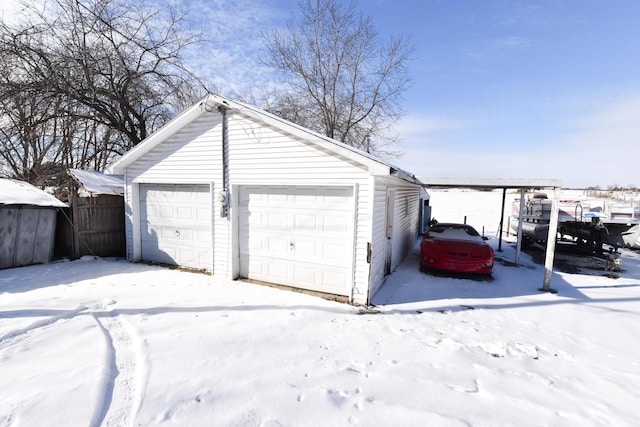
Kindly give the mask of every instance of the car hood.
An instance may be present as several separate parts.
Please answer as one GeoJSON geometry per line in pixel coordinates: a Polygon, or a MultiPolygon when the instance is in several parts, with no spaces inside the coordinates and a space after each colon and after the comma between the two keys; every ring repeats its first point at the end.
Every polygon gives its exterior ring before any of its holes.
{"type": "Polygon", "coordinates": [[[484,258],[489,256],[493,256],[493,251],[490,246],[483,242],[475,242],[459,240],[437,239],[430,238],[425,240],[426,243],[439,252],[450,255],[469,256],[475,258],[484,258]]]}

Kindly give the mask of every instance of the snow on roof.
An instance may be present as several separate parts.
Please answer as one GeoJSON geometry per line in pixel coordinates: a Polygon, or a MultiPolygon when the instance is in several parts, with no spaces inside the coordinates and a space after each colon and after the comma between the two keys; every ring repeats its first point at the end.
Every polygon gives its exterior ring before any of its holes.
{"type": "Polygon", "coordinates": [[[69,173],[83,186],[86,191],[92,194],[124,195],[124,181],[123,176],[117,175],[108,175],[98,171],[88,171],[76,169],[69,169],[69,173]]]}
{"type": "Polygon", "coordinates": [[[0,205],[32,205],[39,206],[66,207],[67,205],[51,195],[26,182],[10,179],[0,179],[0,205]]]}

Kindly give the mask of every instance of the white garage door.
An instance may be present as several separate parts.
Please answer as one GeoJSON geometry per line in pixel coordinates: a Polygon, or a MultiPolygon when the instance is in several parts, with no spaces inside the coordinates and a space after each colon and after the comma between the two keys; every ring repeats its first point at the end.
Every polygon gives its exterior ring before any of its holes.
{"type": "Polygon", "coordinates": [[[141,254],[143,260],[183,266],[193,268],[212,270],[211,203],[209,185],[171,185],[143,184],[140,188],[141,230],[141,254]]]}
{"type": "Polygon", "coordinates": [[[352,279],[353,243],[353,192],[351,187],[259,187],[247,186],[240,189],[239,214],[240,277],[252,279],[341,295],[349,295],[352,279]]]}

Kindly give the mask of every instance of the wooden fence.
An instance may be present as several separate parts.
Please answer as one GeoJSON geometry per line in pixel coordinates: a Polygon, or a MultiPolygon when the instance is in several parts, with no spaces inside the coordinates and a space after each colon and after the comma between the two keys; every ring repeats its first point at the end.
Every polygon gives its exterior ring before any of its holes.
{"type": "Polygon", "coordinates": [[[123,257],[125,253],[124,197],[120,196],[102,195],[91,197],[79,197],[74,191],[71,199],[73,222],[73,231],[74,253],[75,257],[80,257],[86,255],[91,255],[103,257],[123,257]]]}

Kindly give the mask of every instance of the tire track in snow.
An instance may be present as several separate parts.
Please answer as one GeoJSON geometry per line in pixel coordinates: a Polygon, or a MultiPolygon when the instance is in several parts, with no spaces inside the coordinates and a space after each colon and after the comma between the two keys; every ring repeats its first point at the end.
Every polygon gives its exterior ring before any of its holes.
{"type": "MultiPolygon", "coordinates": [[[[0,350],[17,345],[38,333],[66,323],[83,314],[90,314],[105,337],[107,344],[106,364],[103,381],[102,394],[98,400],[98,406],[90,426],[120,426],[132,425],[142,400],[142,391],[148,375],[143,358],[144,352],[138,341],[133,339],[135,334],[116,311],[103,312],[109,306],[115,304],[115,301],[108,300],[102,302],[90,304],[82,304],[74,308],[32,323],[26,327],[14,330],[0,337],[0,350]]],[[[9,418],[0,418],[0,427],[7,425],[12,425],[13,419],[9,418]]]]}
{"type": "Polygon", "coordinates": [[[90,425],[95,426],[133,426],[141,401],[145,370],[142,358],[136,348],[138,341],[132,330],[118,312],[114,310],[106,314],[91,313],[104,334],[107,346],[102,394],[99,398],[93,421],[90,425]]]}
{"type": "MultiPolygon", "coordinates": [[[[74,309],[67,311],[61,313],[33,323],[26,327],[9,332],[0,338],[0,349],[9,347],[17,344],[27,339],[35,334],[36,332],[48,329],[54,325],[69,321],[85,311],[93,309],[84,305],[80,305],[74,309]]],[[[97,308],[101,306],[101,304],[97,304],[92,308],[97,308]]]]}

